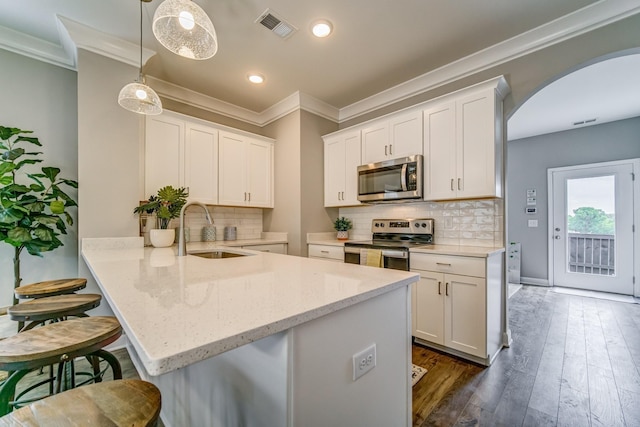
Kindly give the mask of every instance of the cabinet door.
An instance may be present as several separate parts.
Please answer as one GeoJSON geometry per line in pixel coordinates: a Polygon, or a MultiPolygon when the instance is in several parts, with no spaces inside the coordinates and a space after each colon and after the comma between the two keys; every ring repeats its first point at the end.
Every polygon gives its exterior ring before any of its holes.
{"type": "Polygon", "coordinates": [[[484,278],[446,274],[444,278],[445,282],[444,327],[445,333],[444,345],[451,348],[483,358],[487,358],[486,347],[486,282],[484,278]]]}
{"type": "Polygon", "coordinates": [[[219,131],[219,203],[223,205],[242,206],[247,205],[247,154],[247,144],[243,136],[237,135],[229,132],[219,131]]]}
{"type": "Polygon", "coordinates": [[[361,146],[360,131],[354,131],[327,139],[324,145],[324,183],[325,207],[340,206],[348,206],[359,205],[360,203],[357,199],[357,186],[358,188],[357,168],[361,163],[361,146]]]}
{"type": "Polygon", "coordinates": [[[459,143],[457,149],[457,198],[487,197],[496,195],[496,170],[495,99],[494,91],[490,90],[462,98],[457,103],[459,119],[457,122],[459,143]]]}
{"type": "Polygon", "coordinates": [[[388,156],[391,159],[410,156],[418,154],[423,154],[423,116],[421,111],[415,111],[389,120],[390,139],[389,143],[388,156]]]}
{"type": "Polygon", "coordinates": [[[344,152],[345,161],[344,164],[344,191],[341,204],[347,206],[359,205],[362,203],[357,200],[358,192],[358,181],[357,168],[361,163],[361,143],[360,132],[356,130],[356,132],[345,135],[344,140],[345,145],[344,152]]]}
{"type": "Polygon", "coordinates": [[[424,111],[424,163],[425,167],[424,178],[425,200],[455,199],[457,186],[456,165],[456,108],[455,101],[438,104],[429,109],[424,111]]]}
{"type": "Polygon", "coordinates": [[[379,162],[390,158],[388,154],[389,148],[389,126],[388,121],[382,121],[362,130],[362,164],[366,164],[370,163],[379,162]]]}
{"type": "Polygon", "coordinates": [[[345,154],[345,144],[344,139],[340,137],[325,140],[324,149],[324,207],[341,206],[342,195],[345,190],[345,173],[344,175],[346,161],[345,154]]]}
{"type": "Polygon", "coordinates": [[[185,179],[184,184],[189,190],[189,200],[194,201],[198,201],[207,204],[218,204],[218,132],[216,129],[189,123],[187,122],[186,127],[185,150],[185,179]]]}
{"type": "Polygon", "coordinates": [[[415,309],[413,313],[413,322],[415,325],[414,336],[440,345],[445,345],[444,334],[444,274],[426,271],[414,271],[420,273],[420,278],[418,282],[414,284],[415,288],[415,309]]]}
{"type": "Polygon", "coordinates": [[[183,120],[179,120],[165,115],[147,116],[145,123],[145,199],[151,195],[155,195],[160,188],[169,185],[176,187],[182,186],[184,182],[183,168],[184,150],[184,133],[185,125],[183,120]]]}
{"type": "Polygon", "coordinates": [[[248,175],[247,199],[248,205],[256,207],[273,207],[273,144],[255,139],[248,138],[247,146],[248,156],[248,175]]]}

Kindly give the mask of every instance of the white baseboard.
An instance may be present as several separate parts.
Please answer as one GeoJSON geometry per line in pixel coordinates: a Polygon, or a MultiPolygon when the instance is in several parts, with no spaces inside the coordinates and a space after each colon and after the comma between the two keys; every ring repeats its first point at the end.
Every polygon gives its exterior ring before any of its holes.
{"type": "Polygon", "coordinates": [[[543,279],[527,277],[521,277],[520,283],[523,284],[529,285],[544,286],[548,287],[552,286],[549,283],[547,279],[543,279]]]}

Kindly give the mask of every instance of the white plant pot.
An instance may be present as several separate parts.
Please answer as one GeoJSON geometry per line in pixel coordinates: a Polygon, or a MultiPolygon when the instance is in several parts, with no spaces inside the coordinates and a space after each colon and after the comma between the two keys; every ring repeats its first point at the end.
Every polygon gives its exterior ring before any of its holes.
{"type": "Polygon", "coordinates": [[[349,238],[349,232],[348,230],[346,231],[337,231],[337,239],[340,240],[348,240],[349,238]]]}
{"type": "Polygon", "coordinates": [[[175,229],[151,229],[150,232],[150,240],[152,245],[157,248],[162,248],[171,246],[174,242],[175,236],[175,229]]]}

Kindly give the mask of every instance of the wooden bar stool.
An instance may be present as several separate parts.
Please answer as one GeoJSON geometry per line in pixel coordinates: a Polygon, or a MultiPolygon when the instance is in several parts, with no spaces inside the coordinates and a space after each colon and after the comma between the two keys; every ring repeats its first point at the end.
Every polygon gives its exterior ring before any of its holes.
{"type": "Polygon", "coordinates": [[[53,426],[62,427],[95,426],[143,427],[156,425],[161,407],[161,395],[157,387],[150,383],[140,380],[118,380],[84,386],[71,390],[40,400],[0,418],[0,427],[9,426],[53,426]]]}
{"type": "Polygon", "coordinates": [[[18,299],[39,298],[65,294],[71,294],[86,287],[86,279],[82,278],[72,278],[70,279],[62,279],[39,282],[21,286],[14,290],[15,294],[18,299]]]}
{"type": "MultiPolygon", "coordinates": [[[[14,398],[16,387],[19,381],[31,371],[58,363],[57,376],[53,378],[56,388],[50,387],[50,394],[76,387],[75,379],[76,375],[73,360],[78,357],[97,357],[106,361],[108,366],[97,373],[81,373],[90,377],[81,383],[101,382],[103,376],[110,367],[112,371],[114,379],[122,379],[121,367],[117,358],[103,348],[117,339],[122,333],[121,326],[115,317],[95,317],[85,317],[49,324],[20,333],[0,341],[0,370],[11,372],[8,378],[0,384],[0,416],[10,412],[12,407],[19,407],[26,403],[30,403],[25,396],[44,384],[51,384],[50,378],[39,382],[27,388],[14,398]]],[[[44,396],[36,396],[37,400],[44,396]]]]}
{"type": "Polygon", "coordinates": [[[65,320],[69,317],[87,317],[86,312],[100,305],[101,295],[97,294],[64,294],[30,300],[7,308],[7,313],[10,319],[19,322],[30,322],[23,327],[20,332],[26,331],[47,321],[58,321],[65,320]]]}

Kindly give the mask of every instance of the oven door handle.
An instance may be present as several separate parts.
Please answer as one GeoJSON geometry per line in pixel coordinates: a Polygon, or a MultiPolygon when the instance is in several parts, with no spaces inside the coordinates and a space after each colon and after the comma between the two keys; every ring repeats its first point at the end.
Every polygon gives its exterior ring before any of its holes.
{"type": "MultiPolygon", "coordinates": [[[[408,258],[409,253],[408,251],[383,249],[381,252],[383,257],[390,258],[404,259],[408,258]]],[[[345,253],[356,254],[360,255],[362,248],[356,247],[349,247],[345,246],[344,251],[345,253]]]]}

